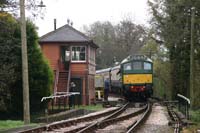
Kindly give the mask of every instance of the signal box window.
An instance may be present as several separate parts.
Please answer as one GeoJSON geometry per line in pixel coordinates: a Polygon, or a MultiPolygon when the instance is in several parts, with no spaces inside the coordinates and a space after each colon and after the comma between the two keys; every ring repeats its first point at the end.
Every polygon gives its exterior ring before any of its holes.
{"type": "Polygon", "coordinates": [[[73,46],[72,49],[72,61],[82,62],[86,61],[86,50],[85,46],[73,46]]]}
{"type": "Polygon", "coordinates": [[[124,70],[132,70],[132,68],[131,63],[126,63],[128,64],[124,64],[124,70]]]}
{"type": "Polygon", "coordinates": [[[144,70],[151,70],[152,69],[151,64],[152,63],[144,62],[144,70]]]}
{"type": "Polygon", "coordinates": [[[133,62],[133,69],[136,70],[142,70],[142,63],[140,62],[133,62]]]}

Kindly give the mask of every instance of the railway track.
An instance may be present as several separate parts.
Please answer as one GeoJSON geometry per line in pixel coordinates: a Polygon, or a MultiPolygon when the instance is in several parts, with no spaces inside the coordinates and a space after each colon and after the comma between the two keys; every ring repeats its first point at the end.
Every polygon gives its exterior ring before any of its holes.
{"type": "Polygon", "coordinates": [[[174,133],[180,133],[180,131],[182,127],[182,122],[178,116],[169,104],[167,104],[167,108],[169,116],[170,116],[173,121],[172,124],[174,128],[174,133]]]}
{"type": "Polygon", "coordinates": [[[128,107],[129,103],[127,103],[121,107],[117,110],[111,114],[106,116],[106,115],[100,118],[96,119],[95,120],[83,123],[80,123],[80,124],[73,127],[67,128],[63,128],[56,130],[53,131],[58,132],[71,133],[82,132],[86,130],[86,131],[90,131],[94,127],[101,121],[104,121],[118,116],[119,115],[128,107]]]}
{"type": "Polygon", "coordinates": [[[135,110],[126,114],[122,115],[118,117],[116,117],[109,119],[103,120],[87,127],[78,132],[78,133],[95,132],[113,132],[131,132],[135,130],[137,126],[138,127],[141,124],[145,117],[146,119],[147,117],[147,112],[150,113],[150,108],[151,110],[150,104],[147,104],[146,106],[136,111],[135,110]],[[127,127],[128,128],[118,128],[120,127],[119,123],[124,123],[127,127]],[[142,115],[139,115],[144,112],[146,112],[142,115]],[[136,119],[135,121],[132,119],[136,119]],[[111,126],[111,128],[108,127],[109,126],[111,126]],[[107,127],[109,128],[107,129],[106,129],[107,127]],[[128,123],[130,124],[125,124],[128,123]],[[129,126],[126,125],[131,125],[129,126]],[[140,116],[142,117],[139,117],[140,116]]]}
{"type": "MultiPolygon", "coordinates": [[[[108,119],[110,114],[110,118],[112,114],[114,117],[120,109],[121,110],[123,111],[122,108],[126,108],[124,107],[128,105],[128,103],[123,106],[112,110],[111,110],[101,113],[96,114],[94,115],[82,117],[70,120],[65,120],[52,123],[47,125],[34,128],[27,130],[21,131],[18,133],[31,133],[35,132],[39,133],[47,131],[52,131],[58,129],[64,128],[65,127],[69,127],[75,125],[79,124],[77,123],[92,122],[90,121],[106,117],[106,119],[108,119]]],[[[78,131],[82,128],[78,129],[76,130],[78,131]]]]}
{"type": "MultiPolygon", "coordinates": [[[[127,126],[123,130],[123,132],[125,132],[129,133],[135,131],[137,127],[141,125],[145,120],[148,116],[151,111],[151,106],[150,104],[146,104],[146,105],[140,108],[135,109],[137,108],[130,107],[131,103],[127,103],[122,106],[116,109],[102,113],[85,117],[75,119],[71,120],[60,121],[55,123],[48,124],[48,125],[28,130],[20,132],[23,133],[31,133],[35,132],[39,133],[46,132],[52,132],[72,133],[76,133],[97,132],[102,132],[105,128],[110,126],[114,126],[118,127],[117,124],[118,123],[128,122],[128,124],[124,124],[127,126]]],[[[116,132],[116,128],[114,128],[112,132],[116,132]]]]}

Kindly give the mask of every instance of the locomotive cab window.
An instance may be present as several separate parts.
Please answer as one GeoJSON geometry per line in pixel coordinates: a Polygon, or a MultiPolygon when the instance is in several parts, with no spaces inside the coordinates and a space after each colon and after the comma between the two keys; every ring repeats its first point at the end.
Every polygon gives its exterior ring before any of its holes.
{"type": "Polygon", "coordinates": [[[142,70],[143,69],[142,66],[142,62],[133,62],[133,69],[136,70],[142,70]]]}
{"type": "Polygon", "coordinates": [[[132,68],[131,63],[128,63],[124,64],[124,70],[132,70],[132,68]]]}
{"type": "Polygon", "coordinates": [[[151,70],[152,68],[152,67],[151,63],[145,62],[144,63],[144,70],[151,70]]]}

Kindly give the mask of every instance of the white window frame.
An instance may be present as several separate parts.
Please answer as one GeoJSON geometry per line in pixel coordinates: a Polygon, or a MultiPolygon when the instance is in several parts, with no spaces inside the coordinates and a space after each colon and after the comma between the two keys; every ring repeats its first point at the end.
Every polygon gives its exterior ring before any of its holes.
{"type": "Polygon", "coordinates": [[[84,46],[80,46],[76,45],[78,46],[71,46],[71,62],[75,62],[80,63],[81,62],[85,63],[87,60],[87,49],[86,48],[88,47],[84,46]],[[73,50],[72,52],[73,47],[85,47],[85,60],[74,60],[72,59],[73,55],[73,50]]]}

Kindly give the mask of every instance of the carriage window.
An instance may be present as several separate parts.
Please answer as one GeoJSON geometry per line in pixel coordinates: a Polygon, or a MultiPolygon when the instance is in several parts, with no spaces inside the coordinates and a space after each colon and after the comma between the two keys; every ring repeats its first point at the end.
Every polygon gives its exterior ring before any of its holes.
{"type": "Polygon", "coordinates": [[[133,69],[136,70],[142,70],[142,63],[140,62],[133,62],[133,69]]]}
{"type": "Polygon", "coordinates": [[[126,63],[128,64],[124,64],[124,70],[131,70],[132,68],[131,63],[126,63]]]}
{"type": "Polygon", "coordinates": [[[151,67],[151,63],[145,62],[144,63],[144,70],[151,70],[152,68],[151,67]]]}

